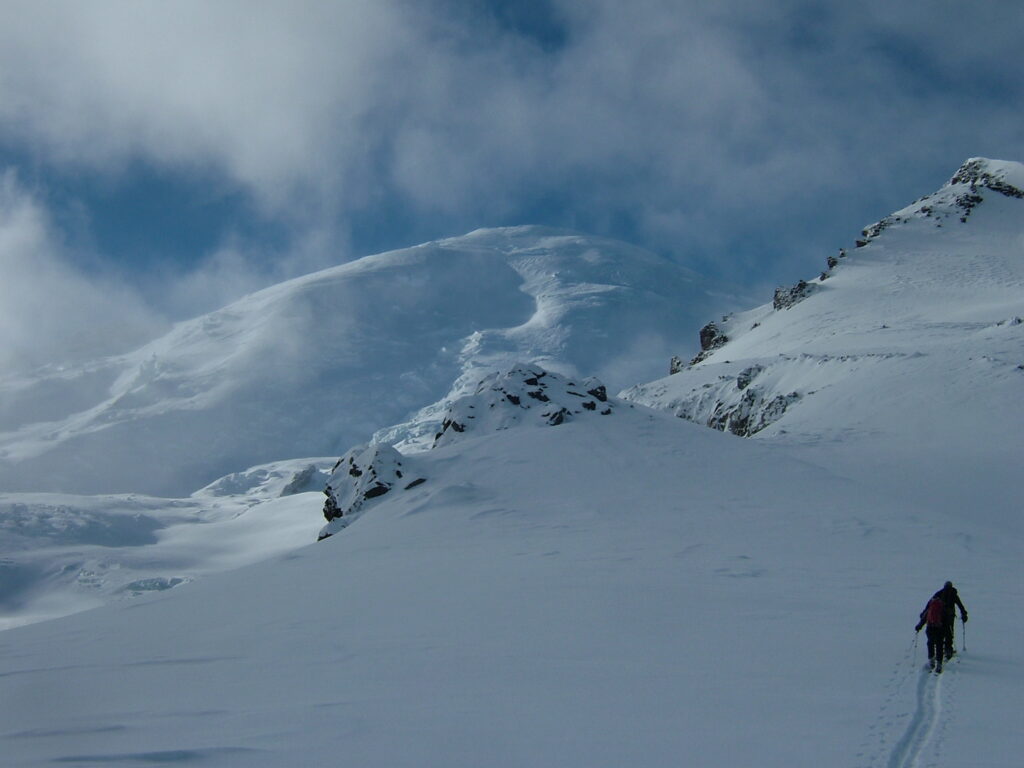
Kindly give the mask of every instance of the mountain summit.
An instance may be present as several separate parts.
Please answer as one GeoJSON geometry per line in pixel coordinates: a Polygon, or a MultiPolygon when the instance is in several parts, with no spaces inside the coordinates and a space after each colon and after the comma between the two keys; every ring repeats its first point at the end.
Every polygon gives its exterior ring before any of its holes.
{"type": "Polygon", "coordinates": [[[267,288],[214,312],[184,323],[133,353],[68,370],[46,371],[29,379],[0,380],[0,486],[8,490],[59,490],[80,493],[135,492],[182,496],[222,475],[286,457],[335,455],[443,397],[457,379],[470,390],[482,374],[515,361],[538,362],[569,376],[596,375],[615,388],[657,376],[676,341],[717,303],[693,273],[645,251],[616,241],[538,227],[479,230],[468,235],[368,257],[267,288]]]}
{"type": "Polygon", "coordinates": [[[933,220],[937,228],[951,219],[956,219],[965,224],[975,209],[994,193],[1001,196],[1020,200],[1024,198],[1024,165],[1018,162],[971,158],[963,163],[947,184],[935,193],[922,197],[909,206],[886,217],[862,231],[862,237],[855,245],[862,247],[893,225],[904,224],[920,219],[933,220]]]}

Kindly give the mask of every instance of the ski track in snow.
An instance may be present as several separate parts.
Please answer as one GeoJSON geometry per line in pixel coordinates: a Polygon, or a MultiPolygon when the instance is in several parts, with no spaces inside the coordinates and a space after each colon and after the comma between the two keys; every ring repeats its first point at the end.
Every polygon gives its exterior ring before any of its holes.
{"type": "Polygon", "coordinates": [[[919,674],[916,695],[916,708],[904,734],[895,746],[888,762],[887,768],[918,768],[920,761],[931,741],[942,712],[942,701],[941,692],[944,675],[935,676],[927,669],[922,669],[919,674]]]}
{"type": "MultiPolygon", "coordinates": [[[[865,764],[867,768],[933,768],[938,765],[943,738],[949,718],[944,712],[949,710],[952,702],[956,676],[953,670],[959,662],[958,657],[948,662],[943,673],[935,676],[927,666],[919,668],[913,655],[917,647],[916,642],[894,668],[887,687],[889,691],[880,711],[876,724],[870,727],[871,732],[879,736],[873,757],[865,764]],[[892,712],[904,698],[903,693],[908,682],[914,678],[914,671],[918,669],[913,712],[892,712]],[[901,737],[890,747],[891,737],[904,722],[905,726],[901,737]]],[[[859,756],[863,757],[868,748],[865,744],[859,756]]]]}

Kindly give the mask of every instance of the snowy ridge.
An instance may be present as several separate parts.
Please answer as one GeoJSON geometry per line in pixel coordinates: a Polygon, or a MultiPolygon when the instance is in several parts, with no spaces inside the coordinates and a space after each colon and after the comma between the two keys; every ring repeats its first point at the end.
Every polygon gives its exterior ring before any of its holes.
{"type": "MultiPolygon", "coordinates": [[[[950,490],[950,505],[971,503],[965,489],[973,486],[972,473],[989,474],[993,490],[1010,480],[1001,457],[1022,447],[1016,425],[1024,423],[1024,407],[1018,394],[1024,377],[1024,197],[1018,194],[1024,174],[1021,164],[972,159],[938,192],[885,219],[862,247],[830,258],[824,275],[776,292],[774,303],[729,315],[703,328],[701,355],[674,375],[623,391],[623,398],[666,410],[693,421],[744,436],[753,436],[814,453],[826,442],[842,441],[836,448],[851,461],[873,456],[873,471],[903,493],[899,468],[912,461],[927,469],[930,480],[950,490]],[[965,444],[938,437],[961,429],[985,438],[965,444]],[[969,217],[961,208],[964,195],[973,195],[969,217]]],[[[1013,502],[1004,492],[995,489],[986,507],[1010,508],[1013,502]]]]}
{"type": "Polygon", "coordinates": [[[862,230],[862,238],[856,242],[857,247],[863,247],[891,226],[908,223],[914,219],[931,219],[938,228],[952,219],[966,224],[972,211],[986,199],[986,195],[993,192],[1008,198],[1024,199],[1024,167],[1020,163],[991,160],[984,158],[971,158],[962,165],[945,186],[935,193],[924,196],[911,205],[862,230]]]}
{"type": "MultiPolygon", "coordinates": [[[[297,456],[336,455],[381,429],[412,419],[431,436],[438,425],[416,411],[439,401],[459,379],[456,395],[472,391],[483,375],[517,361],[535,362],[569,376],[597,375],[616,388],[658,375],[678,337],[721,301],[687,270],[625,243],[539,227],[489,230],[365,258],[259,291],[211,314],[186,322],[132,354],[0,384],[0,486],[8,490],[56,490],[89,493],[130,492],[182,496],[217,478],[255,465],[297,456]]],[[[386,442],[409,438],[397,426],[386,442]]]]}
{"type": "Polygon", "coordinates": [[[322,490],[328,474],[324,467],[324,459],[304,463],[302,459],[255,466],[243,471],[229,474],[217,480],[192,494],[192,498],[244,496],[249,501],[262,501],[307,492],[318,492],[322,490]]]}

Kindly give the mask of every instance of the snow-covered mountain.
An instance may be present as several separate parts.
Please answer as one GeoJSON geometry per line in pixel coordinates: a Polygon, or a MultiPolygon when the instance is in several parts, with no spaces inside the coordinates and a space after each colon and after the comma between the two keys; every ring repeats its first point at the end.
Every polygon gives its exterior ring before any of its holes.
{"type": "MultiPolygon", "coordinates": [[[[66,370],[48,370],[27,379],[0,379],[0,490],[93,493],[132,492],[183,496],[223,475],[257,464],[302,456],[335,455],[441,399],[458,378],[455,395],[475,386],[481,370],[518,360],[539,362],[569,375],[598,375],[615,388],[659,375],[676,340],[700,318],[724,302],[688,271],[625,243],[536,227],[492,230],[369,257],[277,285],[244,298],[223,309],[188,322],[133,353],[66,370]]],[[[405,437],[397,427],[393,439],[405,437]]]]}
{"type": "MultiPolygon", "coordinates": [[[[23,529],[27,563],[42,563],[41,534],[74,572],[75,536],[91,536],[88,557],[108,549],[134,599],[0,633],[0,752],[12,766],[200,764],[252,768],[287,765],[446,766],[816,766],[1015,765],[1024,747],[1018,721],[1024,702],[1021,530],[1016,472],[1022,450],[1022,268],[1021,165],[973,160],[943,190],[866,230],[863,244],[828,265],[828,275],[777,293],[777,303],[732,316],[701,332],[702,359],[674,375],[615,396],[586,375],[616,370],[608,365],[506,363],[507,340],[488,359],[501,369],[470,377],[456,364],[433,405],[399,415],[391,444],[354,441],[337,450],[340,460],[293,461],[231,474],[185,500],[123,496],[87,502],[23,493],[21,517],[50,532],[60,528],[56,505],[66,503],[84,523],[67,538],[23,529]],[[925,601],[947,579],[955,580],[972,620],[957,627],[958,657],[941,676],[928,672],[913,628],[925,601]],[[189,581],[180,561],[194,550],[203,568],[229,567],[229,552],[265,561],[189,581]],[[724,428],[722,433],[679,418],[677,413],[724,428]],[[303,492],[323,478],[330,494],[303,492]]],[[[347,405],[336,401],[320,415],[328,422],[347,405]]],[[[616,345],[588,345],[595,362],[616,345]]],[[[601,317],[619,304],[583,304],[601,317]]]]}
{"type": "Polygon", "coordinates": [[[896,493],[917,493],[907,483],[926,483],[945,489],[945,506],[985,517],[995,506],[1000,517],[1019,508],[1014,462],[1006,459],[1024,449],[1024,180],[1024,165],[973,157],[940,190],[864,229],[855,246],[827,259],[823,274],[777,291],[771,303],[706,324],[700,333],[702,352],[675,375],[626,390],[624,397],[718,429],[773,442],[813,461],[816,454],[828,455],[837,467],[859,464],[864,474],[896,493]]]}

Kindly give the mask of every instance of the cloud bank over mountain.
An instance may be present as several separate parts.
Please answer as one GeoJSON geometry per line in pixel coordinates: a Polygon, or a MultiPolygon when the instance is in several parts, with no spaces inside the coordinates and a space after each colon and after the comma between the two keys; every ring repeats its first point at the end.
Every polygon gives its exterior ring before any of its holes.
{"type": "MultiPolygon", "coordinates": [[[[539,361],[568,376],[599,375],[613,390],[661,374],[681,337],[722,300],[708,285],[674,263],[620,242],[537,226],[475,231],[466,236],[367,257],[263,289],[211,313],[175,325],[171,331],[132,352],[0,379],[0,486],[7,490],[48,490],[96,493],[140,491],[183,496],[223,475],[280,458],[332,455],[408,418],[451,393],[456,397],[493,369],[517,361],[539,361]]],[[[394,439],[415,437],[399,429],[394,439]]]]}
{"type": "MultiPolygon", "coordinates": [[[[53,160],[103,168],[140,157],[166,167],[215,165],[271,208],[307,200],[365,206],[381,193],[400,193],[421,209],[445,214],[477,206],[499,212],[529,189],[585,196],[584,181],[635,174],[632,184],[601,192],[624,201],[627,194],[648,188],[647,227],[676,210],[664,193],[689,189],[700,178],[702,193],[718,204],[748,204],[756,192],[742,182],[771,180],[784,192],[806,183],[812,167],[818,184],[828,185],[833,171],[845,171],[866,146],[883,162],[894,123],[919,132],[921,140],[970,132],[979,141],[1018,139],[1010,96],[1019,91],[1010,63],[1020,60],[1015,23],[1004,24],[996,7],[978,9],[967,18],[925,12],[928,3],[867,3],[854,9],[810,9],[805,3],[759,4],[552,2],[544,31],[553,43],[509,26],[487,2],[468,10],[446,2],[419,4],[349,1],[338,3],[105,4],[101,9],[72,3],[6,5],[1,118],[4,136],[31,144],[53,160]],[[982,104],[991,116],[982,126],[961,113],[982,104]],[[947,99],[945,89],[966,90],[983,83],[957,104],[947,99]]],[[[900,147],[900,154],[924,156],[927,150],[900,147]]]]}
{"type": "MultiPolygon", "coordinates": [[[[536,222],[625,239],[721,276],[772,283],[786,281],[851,231],[944,179],[951,157],[1024,157],[1019,126],[1022,14],[1000,2],[970,12],[923,2],[817,6],[795,0],[780,3],[571,0],[454,3],[347,0],[335,3],[5,3],[0,14],[0,162],[13,165],[65,233],[66,208],[79,206],[84,234],[123,229],[138,213],[117,191],[169,184],[174,194],[158,203],[167,219],[126,246],[73,237],[60,258],[79,271],[90,272],[98,261],[136,286],[160,314],[180,319],[215,309],[253,289],[358,256],[491,226],[536,222]],[[201,243],[188,239],[201,223],[211,230],[201,243]],[[198,214],[184,200],[209,197],[198,214]]],[[[21,282],[42,290],[39,276],[20,275],[21,282]]]]}

